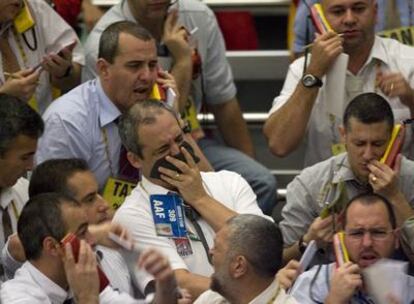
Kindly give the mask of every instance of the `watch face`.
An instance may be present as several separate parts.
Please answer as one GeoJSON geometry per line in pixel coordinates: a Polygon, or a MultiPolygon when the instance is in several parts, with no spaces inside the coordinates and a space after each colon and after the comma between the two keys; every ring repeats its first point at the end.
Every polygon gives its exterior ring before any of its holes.
{"type": "Polygon", "coordinates": [[[314,85],[316,81],[316,79],[311,75],[305,75],[304,79],[303,77],[303,82],[306,87],[310,87],[314,85]]]}

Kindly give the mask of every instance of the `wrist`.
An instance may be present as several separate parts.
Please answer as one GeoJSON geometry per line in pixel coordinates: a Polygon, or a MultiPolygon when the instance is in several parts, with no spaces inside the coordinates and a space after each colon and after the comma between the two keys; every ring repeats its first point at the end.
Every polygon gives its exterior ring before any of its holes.
{"type": "Polygon", "coordinates": [[[55,76],[55,79],[63,79],[69,77],[72,71],[73,67],[73,66],[74,65],[70,64],[65,71],[65,73],[61,76],[55,76]]]}
{"type": "Polygon", "coordinates": [[[99,294],[94,294],[89,291],[86,294],[86,291],[83,295],[83,293],[77,296],[76,297],[75,295],[76,303],[89,304],[95,304],[99,303],[99,294]]]}

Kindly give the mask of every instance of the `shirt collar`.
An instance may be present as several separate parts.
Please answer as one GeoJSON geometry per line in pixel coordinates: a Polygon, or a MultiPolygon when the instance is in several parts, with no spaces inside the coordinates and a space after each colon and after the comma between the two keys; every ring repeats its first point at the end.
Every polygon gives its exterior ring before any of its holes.
{"type": "Polygon", "coordinates": [[[157,194],[166,194],[171,191],[167,189],[152,182],[144,176],[142,176],[142,181],[141,179],[142,186],[145,192],[147,192],[148,195],[157,194]]]}
{"type": "Polygon", "coordinates": [[[336,160],[335,168],[334,171],[332,181],[333,184],[337,184],[342,181],[344,181],[357,180],[350,166],[347,153],[343,153],[343,154],[339,156],[336,160]]]}
{"type": "Polygon", "coordinates": [[[137,22],[132,14],[131,9],[130,9],[128,1],[124,0],[126,1],[122,1],[121,6],[122,13],[124,14],[126,20],[129,21],[137,23],[137,22]]]}
{"type": "Polygon", "coordinates": [[[100,81],[98,77],[96,80],[96,88],[98,96],[99,104],[100,104],[99,111],[100,126],[103,127],[113,122],[119,117],[121,116],[121,112],[119,110],[109,98],[105,93],[103,89],[100,81]]]}
{"type": "Polygon", "coordinates": [[[34,266],[29,262],[25,262],[24,266],[29,273],[35,283],[46,293],[48,297],[51,301],[51,303],[63,303],[68,297],[69,299],[70,294],[46,276],[41,272],[34,266]]]}
{"type": "Polygon", "coordinates": [[[1,36],[7,31],[9,30],[12,25],[12,24],[11,20],[10,22],[7,22],[0,24],[0,36],[1,36]]]}
{"type": "Polygon", "coordinates": [[[381,38],[379,36],[375,36],[374,43],[371,49],[371,51],[367,61],[366,62],[364,66],[366,66],[373,63],[370,62],[374,62],[378,61],[388,65],[390,64],[387,54],[387,50],[386,50],[384,45],[382,42],[381,38]]]}
{"type": "Polygon", "coordinates": [[[266,289],[251,301],[250,300],[249,304],[259,304],[266,303],[273,297],[278,293],[282,290],[281,289],[275,279],[266,289]]]}

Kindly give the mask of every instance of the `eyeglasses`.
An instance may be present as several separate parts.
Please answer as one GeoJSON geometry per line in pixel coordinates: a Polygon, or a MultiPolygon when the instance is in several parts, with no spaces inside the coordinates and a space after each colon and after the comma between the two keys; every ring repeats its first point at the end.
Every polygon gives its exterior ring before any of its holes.
{"type": "Polygon", "coordinates": [[[345,233],[347,237],[353,240],[362,240],[366,233],[369,233],[371,239],[375,241],[381,241],[386,239],[389,235],[390,234],[394,232],[394,230],[378,229],[349,229],[351,230],[346,230],[345,233]]]}

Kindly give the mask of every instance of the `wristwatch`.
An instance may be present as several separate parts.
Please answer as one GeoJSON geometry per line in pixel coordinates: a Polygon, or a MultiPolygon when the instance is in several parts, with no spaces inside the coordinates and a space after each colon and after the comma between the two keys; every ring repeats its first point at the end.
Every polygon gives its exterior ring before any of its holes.
{"type": "Polygon", "coordinates": [[[323,83],[322,80],[315,76],[311,74],[305,74],[302,78],[302,83],[304,87],[309,88],[318,87],[322,87],[323,83]]]}
{"type": "Polygon", "coordinates": [[[308,245],[304,240],[304,235],[302,235],[299,240],[298,243],[298,248],[300,253],[303,254],[305,251],[308,245]]]}

